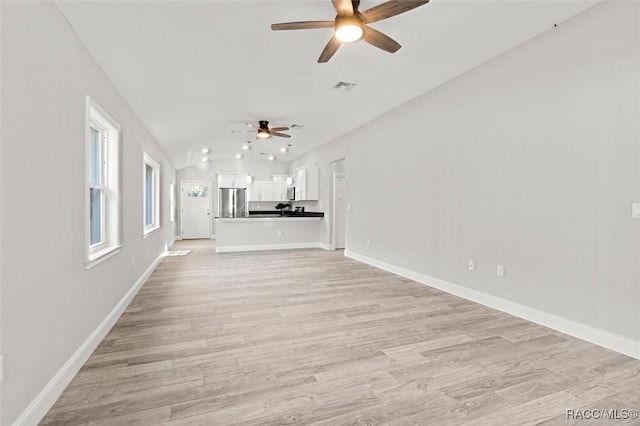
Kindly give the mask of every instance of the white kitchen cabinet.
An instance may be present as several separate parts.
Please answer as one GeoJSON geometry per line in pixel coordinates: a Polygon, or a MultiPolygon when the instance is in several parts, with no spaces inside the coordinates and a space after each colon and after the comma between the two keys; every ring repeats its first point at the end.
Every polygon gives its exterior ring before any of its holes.
{"type": "Polygon", "coordinates": [[[287,183],[287,176],[277,175],[273,175],[273,189],[274,201],[288,201],[286,190],[289,185],[287,183]]]}
{"type": "Polygon", "coordinates": [[[301,168],[297,170],[297,174],[294,179],[294,183],[296,188],[296,200],[319,200],[319,167],[308,167],[306,168],[301,168]]]}
{"type": "Polygon", "coordinates": [[[250,186],[247,182],[247,175],[218,175],[218,188],[246,188],[250,186]]]}
{"type": "Polygon", "coordinates": [[[249,184],[249,201],[274,201],[275,196],[274,193],[274,186],[272,181],[268,180],[254,180],[250,186],[249,184]]]}

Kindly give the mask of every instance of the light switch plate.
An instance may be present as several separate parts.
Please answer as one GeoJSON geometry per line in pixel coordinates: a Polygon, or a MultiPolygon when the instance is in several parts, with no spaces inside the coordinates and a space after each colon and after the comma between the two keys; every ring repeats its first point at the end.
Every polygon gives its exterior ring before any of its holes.
{"type": "Polygon", "coordinates": [[[3,356],[0,356],[0,383],[4,382],[3,381],[3,373],[4,367],[3,360],[3,356]]]}
{"type": "Polygon", "coordinates": [[[640,202],[634,202],[636,203],[632,203],[632,218],[636,219],[640,219],[640,202]]]}

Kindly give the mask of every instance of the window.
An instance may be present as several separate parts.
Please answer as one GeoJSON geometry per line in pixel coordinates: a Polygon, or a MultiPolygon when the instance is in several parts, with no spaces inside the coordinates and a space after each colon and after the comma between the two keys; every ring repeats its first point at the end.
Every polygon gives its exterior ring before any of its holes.
{"type": "Polygon", "coordinates": [[[207,186],[205,185],[197,185],[193,184],[195,185],[190,185],[188,186],[186,196],[189,198],[206,198],[207,194],[207,186]]]}
{"type": "Polygon", "coordinates": [[[170,213],[170,222],[175,222],[176,206],[176,202],[175,183],[171,182],[169,186],[170,186],[169,191],[170,213]]]}
{"type": "Polygon", "coordinates": [[[160,209],[159,196],[160,168],[159,164],[145,153],[143,165],[143,183],[144,203],[143,214],[144,236],[160,228],[160,209]]]}
{"type": "Polygon", "coordinates": [[[87,267],[90,267],[114,254],[120,246],[120,160],[119,156],[120,140],[120,127],[97,103],[87,96],[86,101],[86,130],[87,182],[86,197],[86,255],[87,267]]]}

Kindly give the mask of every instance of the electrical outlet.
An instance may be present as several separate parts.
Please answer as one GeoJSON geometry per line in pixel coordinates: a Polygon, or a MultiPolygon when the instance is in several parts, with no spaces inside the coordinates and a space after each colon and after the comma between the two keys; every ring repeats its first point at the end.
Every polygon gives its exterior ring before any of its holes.
{"type": "Polygon", "coordinates": [[[469,272],[470,271],[475,271],[475,262],[473,260],[469,260],[468,265],[469,272]]]}
{"type": "Polygon", "coordinates": [[[504,276],[504,266],[502,265],[497,265],[496,272],[498,274],[496,275],[501,277],[504,276]]]}
{"type": "Polygon", "coordinates": [[[282,234],[282,230],[278,230],[277,233],[280,237],[282,234]]]}

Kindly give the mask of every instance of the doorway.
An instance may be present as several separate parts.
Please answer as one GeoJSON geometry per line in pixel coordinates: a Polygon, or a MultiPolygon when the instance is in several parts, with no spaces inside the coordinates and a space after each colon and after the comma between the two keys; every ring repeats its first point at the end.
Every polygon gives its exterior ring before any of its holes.
{"type": "Polygon", "coordinates": [[[333,220],[332,233],[332,245],[334,249],[344,249],[345,245],[346,205],[345,207],[346,199],[345,187],[346,181],[344,173],[333,173],[333,207],[332,216],[333,220]]]}
{"type": "Polygon", "coordinates": [[[183,239],[194,239],[211,238],[212,217],[211,216],[211,191],[212,183],[209,181],[181,181],[181,235],[183,239]]]}

